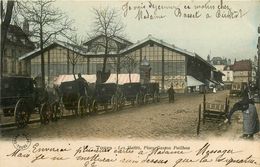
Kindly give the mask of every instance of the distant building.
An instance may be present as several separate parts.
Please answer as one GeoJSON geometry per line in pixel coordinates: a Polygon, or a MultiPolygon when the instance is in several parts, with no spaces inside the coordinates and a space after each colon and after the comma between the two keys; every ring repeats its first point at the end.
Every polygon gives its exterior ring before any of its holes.
{"type": "Polygon", "coordinates": [[[212,57],[214,58],[210,59],[210,54],[207,58],[207,61],[211,64],[216,68],[216,71],[219,71],[219,74],[217,74],[218,78],[219,81],[221,75],[222,79],[222,82],[228,83],[226,82],[232,82],[233,78],[233,71],[229,69],[231,66],[231,59],[224,58],[218,57],[212,57]]]}
{"type": "Polygon", "coordinates": [[[24,31],[19,27],[15,25],[9,25],[9,28],[7,33],[7,37],[4,49],[3,58],[3,75],[6,76],[18,75],[25,76],[29,76],[30,74],[30,61],[25,60],[23,61],[18,61],[19,57],[35,49],[35,47],[33,43],[28,37],[28,26],[29,26],[26,22],[24,25],[25,31],[24,31]]]}
{"type": "Polygon", "coordinates": [[[234,64],[232,68],[233,68],[233,81],[236,82],[252,82],[252,64],[251,60],[240,60],[242,61],[238,61],[234,62],[234,64]]]}
{"type": "Polygon", "coordinates": [[[232,83],[233,81],[233,65],[226,65],[223,70],[224,75],[222,79],[223,79],[223,82],[228,83],[232,83]]]}

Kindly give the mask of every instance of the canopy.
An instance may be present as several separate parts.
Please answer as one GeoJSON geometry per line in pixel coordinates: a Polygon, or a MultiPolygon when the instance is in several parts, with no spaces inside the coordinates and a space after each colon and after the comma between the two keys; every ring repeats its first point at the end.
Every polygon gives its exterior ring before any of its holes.
{"type": "MultiPolygon", "coordinates": [[[[130,83],[129,74],[118,74],[118,84],[122,85],[122,84],[126,83],[130,83]]],[[[135,74],[131,74],[131,82],[140,82],[140,74],[139,74],[133,73],[135,74]]],[[[117,77],[117,75],[115,74],[111,74],[109,78],[106,82],[107,83],[116,83],[117,77]]]]}
{"type": "Polygon", "coordinates": [[[187,75],[187,85],[188,87],[197,86],[204,85],[204,83],[196,79],[192,76],[187,75]]]}
{"type": "MultiPolygon", "coordinates": [[[[73,81],[74,80],[74,76],[72,74],[70,75],[60,75],[55,79],[54,84],[55,85],[59,85],[63,82],[69,81],[73,81]]],[[[129,74],[118,74],[118,84],[130,83],[129,74]]],[[[90,75],[82,75],[83,78],[89,83],[95,83],[96,81],[96,75],[94,74],[90,75]]],[[[111,74],[107,81],[104,83],[116,83],[117,79],[117,74],[111,74]]],[[[131,82],[140,82],[140,74],[139,74],[133,73],[135,74],[131,74],[131,82]]],[[[77,79],[77,76],[76,77],[77,79]]]]}
{"type": "MultiPolygon", "coordinates": [[[[70,75],[59,75],[54,81],[54,85],[59,85],[63,82],[72,81],[74,80],[74,76],[72,74],[70,75]]],[[[92,74],[94,75],[82,75],[82,79],[83,78],[89,83],[95,83],[96,81],[96,75],[92,74]]],[[[76,77],[77,79],[77,76],[76,77]]]]}

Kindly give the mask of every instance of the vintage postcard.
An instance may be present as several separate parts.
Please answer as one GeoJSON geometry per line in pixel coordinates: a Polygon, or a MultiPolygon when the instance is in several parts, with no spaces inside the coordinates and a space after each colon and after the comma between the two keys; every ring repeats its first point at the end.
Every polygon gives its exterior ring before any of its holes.
{"type": "Polygon", "coordinates": [[[137,1],[127,0],[123,1],[55,0],[1,0],[1,41],[0,138],[0,166],[17,166],[35,167],[48,166],[113,167],[260,167],[260,140],[259,125],[260,103],[260,0],[149,0],[137,1]]]}

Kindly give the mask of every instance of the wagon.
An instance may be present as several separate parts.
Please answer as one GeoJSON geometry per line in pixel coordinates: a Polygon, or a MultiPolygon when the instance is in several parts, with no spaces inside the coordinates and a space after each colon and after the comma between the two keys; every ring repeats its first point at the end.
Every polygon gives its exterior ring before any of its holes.
{"type": "Polygon", "coordinates": [[[136,104],[140,104],[141,96],[141,84],[140,82],[137,82],[133,83],[126,83],[121,86],[121,88],[123,95],[124,100],[127,101],[131,102],[132,105],[136,104]]]}
{"type": "Polygon", "coordinates": [[[118,107],[118,101],[119,99],[117,93],[119,88],[117,84],[113,83],[100,83],[102,84],[97,84],[92,87],[93,90],[89,89],[89,92],[92,92],[89,95],[91,99],[91,104],[89,108],[90,110],[90,112],[95,112],[98,110],[98,106],[103,106],[105,110],[107,110],[109,105],[111,105],[112,110],[116,110],[118,107]]]}
{"type": "Polygon", "coordinates": [[[155,83],[156,82],[152,83],[146,83],[141,86],[141,93],[143,97],[143,101],[144,103],[148,103],[148,102],[151,98],[153,102],[159,102],[159,83],[155,83]]]}
{"type": "Polygon", "coordinates": [[[1,114],[5,117],[14,117],[15,122],[16,126],[21,128],[26,126],[30,119],[31,114],[35,113],[39,113],[40,117],[41,123],[45,124],[49,122],[50,117],[52,113],[50,107],[46,102],[48,98],[48,96],[45,89],[35,87],[33,79],[28,77],[18,77],[12,76],[14,77],[2,77],[1,80],[1,102],[0,100],[1,114]]]}
{"type": "Polygon", "coordinates": [[[62,82],[59,88],[59,93],[61,97],[59,106],[63,106],[59,108],[65,109],[69,111],[72,111],[73,114],[78,115],[80,114],[82,116],[87,112],[88,104],[87,87],[88,87],[87,82],[83,82],[78,80],[74,80],[72,81],[62,82]]]}

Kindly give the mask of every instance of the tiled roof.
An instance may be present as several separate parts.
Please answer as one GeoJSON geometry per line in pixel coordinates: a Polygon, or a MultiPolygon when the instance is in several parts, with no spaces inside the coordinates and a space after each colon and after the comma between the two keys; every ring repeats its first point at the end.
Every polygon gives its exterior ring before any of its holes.
{"type": "Polygon", "coordinates": [[[252,69],[252,64],[250,60],[240,60],[242,61],[238,61],[234,62],[233,69],[233,71],[251,71],[252,69]]]}

